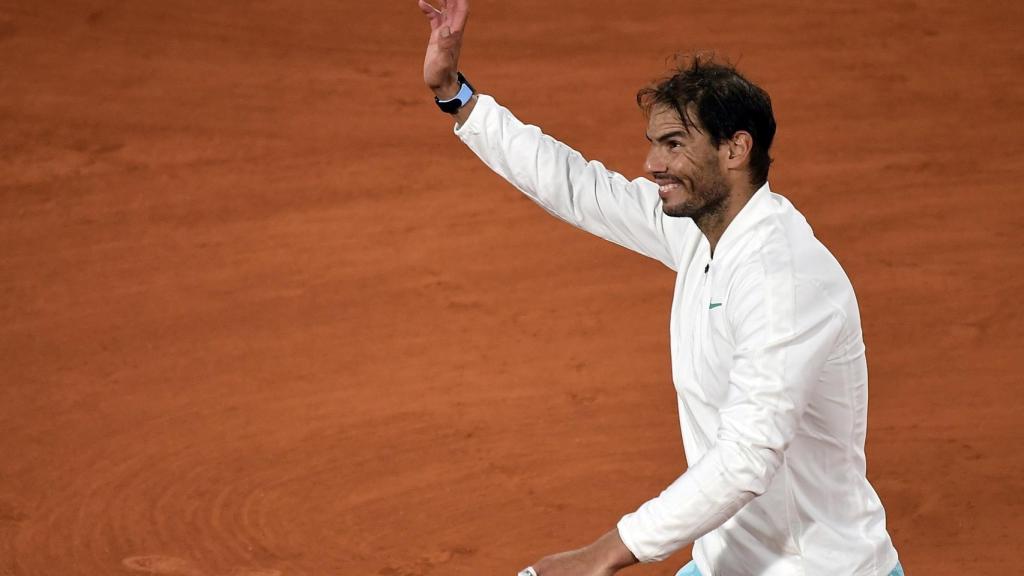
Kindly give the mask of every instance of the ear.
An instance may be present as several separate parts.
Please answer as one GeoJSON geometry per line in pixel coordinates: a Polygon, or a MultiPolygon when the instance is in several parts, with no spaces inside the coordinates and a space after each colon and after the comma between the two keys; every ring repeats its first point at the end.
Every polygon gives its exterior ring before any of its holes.
{"type": "Polygon", "coordinates": [[[722,143],[726,147],[727,157],[725,161],[727,169],[738,169],[742,168],[748,164],[750,154],[752,150],[753,140],[751,135],[745,131],[737,131],[732,137],[722,143]]]}

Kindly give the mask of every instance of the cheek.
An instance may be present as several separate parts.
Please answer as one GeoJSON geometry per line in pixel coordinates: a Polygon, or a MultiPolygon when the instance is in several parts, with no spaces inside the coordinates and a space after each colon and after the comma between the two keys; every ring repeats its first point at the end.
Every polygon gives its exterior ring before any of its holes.
{"type": "Polygon", "coordinates": [[[718,158],[715,156],[706,156],[699,159],[691,159],[691,171],[695,178],[701,181],[711,181],[719,179],[722,173],[718,163],[718,158]]]}
{"type": "Polygon", "coordinates": [[[685,153],[680,153],[671,158],[668,164],[673,173],[680,175],[691,176],[695,173],[693,159],[685,153]]]}

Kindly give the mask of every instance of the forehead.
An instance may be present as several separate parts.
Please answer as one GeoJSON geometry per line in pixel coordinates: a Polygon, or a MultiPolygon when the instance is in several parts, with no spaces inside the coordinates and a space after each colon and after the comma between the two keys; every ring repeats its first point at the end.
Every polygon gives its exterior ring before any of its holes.
{"type": "Polygon", "coordinates": [[[686,108],[689,123],[684,123],[679,113],[674,107],[663,104],[657,104],[651,108],[648,120],[648,136],[655,139],[660,135],[673,132],[681,132],[686,135],[697,136],[703,132],[696,115],[695,107],[691,105],[686,108]]]}

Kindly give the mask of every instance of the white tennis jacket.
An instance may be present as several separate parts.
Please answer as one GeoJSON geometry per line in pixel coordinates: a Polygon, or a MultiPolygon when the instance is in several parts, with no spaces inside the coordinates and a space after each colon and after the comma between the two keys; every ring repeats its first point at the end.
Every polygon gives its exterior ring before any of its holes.
{"type": "Polygon", "coordinates": [[[762,186],[724,231],[712,258],[707,240],[690,219],[664,216],[656,183],[642,178],[631,181],[518,120],[489,96],[481,95],[471,115],[455,133],[483,162],[549,212],[579,228],[657,260],[678,272],[670,323],[672,368],[688,470],[661,493],[618,522],[618,531],[625,544],[640,561],[657,561],[695,540],[694,558],[703,576],[887,576],[897,563],[897,554],[886,531],[883,506],[867,478],[864,450],[867,406],[867,372],[859,312],[851,284],[833,255],[817,240],[803,216],[785,198],[762,186]]]}

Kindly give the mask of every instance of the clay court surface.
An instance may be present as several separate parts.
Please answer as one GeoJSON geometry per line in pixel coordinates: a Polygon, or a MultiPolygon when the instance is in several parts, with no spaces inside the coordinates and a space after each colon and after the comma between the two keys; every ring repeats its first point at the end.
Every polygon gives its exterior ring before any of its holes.
{"type": "MultiPolygon", "coordinates": [[[[673,480],[684,469],[666,340],[673,272],[553,220],[493,175],[459,143],[420,80],[427,27],[413,1],[59,1],[1,0],[0,28],[0,575],[353,576],[508,575],[543,555],[586,544],[673,480]]],[[[1022,441],[1024,309],[1024,48],[1019,40],[1024,11],[1016,2],[636,2],[475,0],[462,67],[473,82],[527,120],[631,177],[640,175],[646,146],[634,91],[666,71],[666,57],[682,49],[715,48],[771,92],[780,127],[771,182],[801,209],[847,270],[860,297],[871,372],[869,475],[887,507],[889,528],[909,575],[1019,574],[1024,517],[1022,441]]],[[[689,558],[687,549],[666,563],[630,569],[625,574],[670,575],[689,558]]]]}

